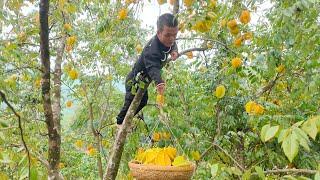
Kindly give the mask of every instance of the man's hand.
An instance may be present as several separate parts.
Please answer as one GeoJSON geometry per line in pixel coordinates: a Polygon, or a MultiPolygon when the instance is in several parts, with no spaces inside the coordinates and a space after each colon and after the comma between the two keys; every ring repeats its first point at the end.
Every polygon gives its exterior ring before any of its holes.
{"type": "Polygon", "coordinates": [[[157,92],[159,95],[163,95],[165,90],[165,83],[160,83],[156,86],[157,92]]]}
{"type": "Polygon", "coordinates": [[[179,55],[177,51],[172,51],[170,54],[172,60],[175,61],[178,57],[179,55]]]}

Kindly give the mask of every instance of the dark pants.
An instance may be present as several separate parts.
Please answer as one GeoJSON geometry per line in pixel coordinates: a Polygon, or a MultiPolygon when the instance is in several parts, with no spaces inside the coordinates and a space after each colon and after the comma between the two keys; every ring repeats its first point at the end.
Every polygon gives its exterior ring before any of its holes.
{"type": "MultiPolygon", "coordinates": [[[[130,105],[133,100],[135,95],[132,94],[131,91],[132,88],[135,88],[134,84],[130,83],[127,82],[131,80],[129,79],[132,79],[131,75],[129,74],[126,81],[125,86],[126,92],[125,97],[125,101],[123,106],[116,119],[117,119],[117,124],[122,124],[123,121],[125,117],[130,105]]],[[[148,91],[146,90],[137,109],[135,113],[135,115],[147,104],[148,98],[148,91]]],[[[136,88],[136,92],[138,91],[136,88]]]]}

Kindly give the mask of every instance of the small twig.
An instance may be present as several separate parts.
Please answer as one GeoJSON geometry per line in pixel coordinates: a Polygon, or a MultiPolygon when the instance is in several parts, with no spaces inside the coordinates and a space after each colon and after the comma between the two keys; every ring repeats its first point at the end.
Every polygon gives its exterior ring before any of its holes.
{"type": "MultiPolygon", "coordinates": [[[[317,172],[317,170],[301,169],[278,169],[274,170],[267,170],[262,172],[265,174],[271,174],[286,173],[296,173],[311,174],[316,174],[317,172]]],[[[252,173],[252,175],[256,174],[258,173],[252,173]]]]}
{"type": "Polygon", "coordinates": [[[19,114],[17,113],[13,107],[7,100],[5,95],[1,90],[0,92],[0,96],[1,96],[3,100],[15,115],[17,116],[18,120],[19,127],[22,143],[23,141],[23,145],[27,153],[28,159],[28,176],[30,179],[31,171],[31,164],[30,153],[28,148],[24,139],[23,131],[21,122],[21,118],[19,114]]]}
{"type": "Polygon", "coordinates": [[[109,126],[117,124],[114,122],[103,126],[99,129],[99,132],[103,129],[109,126]]]}
{"type": "MultiPolygon", "coordinates": [[[[198,39],[196,40],[210,41],[221,45],[231,52],[235,54],[235,55],[239,54],[229,48],[227,45],[220,41],[211,39],[203,38],[178,38],[175,40],[194,40],[198,39]]],[[[206,50],[208,49],[207,47],[206,50]]]]}
{"type": "Polygon", "coordinates": [[[38,67],[27,66],[19,67],[16,66],[16,68],[7,70],[6,73],[10,73],[14,71],[18,71],[24,69],[35,69],[40,71],[41,73],[42,71],[42,69],[38,67]]]}
{"type": "Polygon", "coordinates": [[[236,165],[240,168],[243,173],[245,170],[231,155],[230,156],[226,150],[225,150],[220,146],[214,142],[212,143],[214,147],[215,146],[226,154],[236,165]]]}

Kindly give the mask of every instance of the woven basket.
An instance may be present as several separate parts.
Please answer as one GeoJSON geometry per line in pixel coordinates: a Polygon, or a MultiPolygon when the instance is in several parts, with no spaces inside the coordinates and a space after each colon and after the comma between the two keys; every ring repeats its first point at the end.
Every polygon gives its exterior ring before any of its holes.
{"type": "Polygon", "coordinates": [[[194,163],[188,166],[174,167],[176,166],[167,166],[147,165],[135,163],[134,161],[132,161],[128,163],[132,174],[135,179],[140,180],[190,180],[193,174],[195,167],[194,163]]]}

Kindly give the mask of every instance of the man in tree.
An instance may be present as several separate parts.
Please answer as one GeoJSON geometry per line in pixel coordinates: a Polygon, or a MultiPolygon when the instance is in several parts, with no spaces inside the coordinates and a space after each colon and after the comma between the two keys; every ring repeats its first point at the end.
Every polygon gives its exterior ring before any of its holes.
{"type": "MultiPolygon", "coordinates": [[[[165,83],[161,77],[161,70],[169,54],[170,54],[172,60],[176,60],[179,56],[178,53],[177,46],[175,42],[178,31],[178,22],[176,17],[169,13],[167,13],[160,16],[157,21],[157,34],[147,43],[137,61],[134,65],[131,72],[127,75],[125,87],[126,89],[125,101],[123,106],[117,117],[117,124],[119,128],[121,125],[129,108],[130,105],[134,98],[134,94],[131,92],[137,90],[136,88],[139,82],[140,81],[144,82],[148,82],[155,81],[158,95],[163,95],[165,88],[165,83]]],[[[146,91],[135,113],[136,114],[147,104],[148,98],[148,92],[146,91]]]]}

